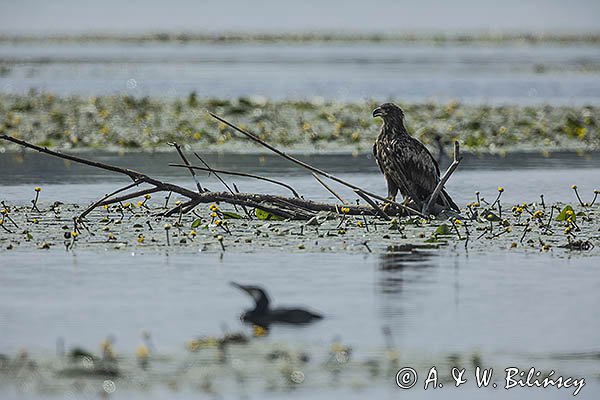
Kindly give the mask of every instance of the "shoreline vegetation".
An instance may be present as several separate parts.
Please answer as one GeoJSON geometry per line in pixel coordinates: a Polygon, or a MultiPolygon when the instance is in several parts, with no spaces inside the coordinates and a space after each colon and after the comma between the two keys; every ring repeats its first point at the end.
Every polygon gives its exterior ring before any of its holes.
{"type": "Polygon", "coordinates": [[[28,43],[51,42],[67,43],[90,42],[122,42],[145,43],[159,42],[194,43],[328,43],[335,42],[342,43],[353,42],[376,43],[382,42],[393,43],[415,43],[444,45],[449,44],[473,44],[477,43],[494,44],[516,43],[529,44],[540,44],[545,43],[569,45],[576,44],[596,45],[600,44],[600,32],[592,33],[529,33],[525,32],[515,33],[476,32],[451,34],[437,33],[430,34],[413,32],[393,33],[363,33],[341,32],[287,33],[253,32],[160,32],[121,34],[99,33],[90,34],[0,35],[0,43],[28,43]]]}
{"type": "MultiPolygon", "coordinates": [[[[343,153],[354,154],[369,153],[381,122],[371,117],[371,111],[384,99],[353,102],[334,102],[321,99],[273,101],[257,97],[242,97],[235,99],[202,98],[195,92],[179,98],[136,97],[127,95],[84,97],[73,96],[63,97],[33,91],[26,95],[0,94],[0,133],[43,146],[62,149],[97,149],[119,151],[169,151],[168,143],[176,142],[194,150],[236,153],[264,153],[260,146],[249,145],[248,140],[230,128],[212,118],[207,111],[214,112],[250,131],[262,139],[287,151],[301,153],[343,153]]],[[[444,103],[399,103],[405,111],[408,131],[436,152],[441,148],[449,152],[453,142],[459,140],[465,154],[505,154],[511,152],[535,152],[543,154],[555,151],[596,151],[600,149],[600,107],[593,105],[577,106],[525,105],[469,105],[452,101],[444,103]]],[[[1,150],[15,150],[17,146],[1,144],[1,150]]]]}

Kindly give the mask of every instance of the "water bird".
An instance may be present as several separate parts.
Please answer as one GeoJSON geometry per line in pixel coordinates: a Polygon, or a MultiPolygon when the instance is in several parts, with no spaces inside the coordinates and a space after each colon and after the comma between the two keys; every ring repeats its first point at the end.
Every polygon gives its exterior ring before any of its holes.
{"type": "Polygon", "coordinates": [[[241,319],[245,322],[251,323],[263,327],[267,327],[273,323],[300,324],[307,324],[323,318],[323,316],[314,312],[298,308],[270,308],[270,300],[265,290],[258,286],[242,285],[234,282],[230,282],[231,285],[249,294],[253,299],[255,303],[255,308],[247,311],[242,314],[241,319]]]}
{"type": "MultiPolygon", "coordinates": [[[[404,199],[403,204],[407,205],[412,201],[419,206],[426,203],[440,180],[440,170],[437,162],[425,146],[418,140],[409,135],[404,124],[404,112],[400,107],[392,103],[384,103],[373,110],[372,117],[382,117],[383,123],[373,146],[373,154],[381,171],[386,179],[389,199],[394,201],[399,189],[404,199]]],[[[458,207],[446,191],[442,190],[434,203],[444,208],[459,211],[458,207]]]]}
{"type": "MultiPolygon", "coordinates": [[[[65,377],[115,377],[120,376],[117,359],[113,347],[115,339],[112,335],[100,342],[101,357],[81,347],[74,347],[68,352],[68,356],[70,363],[64,368],[58,371],[58,374],[65,377]]],[[[59,352],[64,345],[64,340],[60,338],[56,345],[59,352]]]]}

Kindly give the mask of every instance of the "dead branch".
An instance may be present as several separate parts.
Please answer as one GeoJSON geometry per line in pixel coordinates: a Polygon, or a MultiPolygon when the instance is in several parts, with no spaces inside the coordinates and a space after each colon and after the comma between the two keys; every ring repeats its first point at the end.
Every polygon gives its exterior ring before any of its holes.
{"type": "MultiPolygon", "coordinates": [[[[133,183],[116,190],[90,205],[80,216],[80,221],[97,207],[113,204],[160,191],[177,193],[187,198],[188,200],[164,214],[171,215],[176,212],[187,213],[200,204],[223,202],[229,204],[262,209],[267,212],[280,217],[299,220],[308,220],[321,211],[339,213],[339,207],[336,205],[306,200],[299,197],[288,197],[265,194],[223,192],[213,192],[205,191],[198,193],[177,185],[161,181],[140,172],[103,163],[51,150],[5,135],[0,135],[0,139],[9,141],[34,150],[59,158],[125,175],[132,179],[133,183]],[[115,197],[116,195],[141,184],[148,184],[152,187],[115,197]]],[[[370,206],[344,205],[348,209],[346,214],[375,216],[380,212],[370,206]]],[[[398,207],[391,205],[387,212],[403,216],[410,215],[404,207],[398,207]]],[[[184,164],[182,167],[196,169],[203,169],[200,167],[188,166],[184,164]]]]}
{"type": "MultiPolygon", "coordinates": [[[[233,191],[225,181],[204,161],[198,154],[194,152],[194,155],[204,164],[206,168],[208,168],[210,172],[212,172],[215,176],[225,187],[229,192],[233,194],[234,193],[233,191]]],[[[242,206],[242,207],[247,215],[250,216],[249,212],[248,211],[245,207],[246,206],[242,206]]],[[[237,207],[234,205],[236,212],[238,211],[237,207]]],[[[191,172],[192,171],[194,170],[190,168],[191,172]]]]}
{"type": "Polygon", "coordinates": [[[313,172],[324,176],[345,186],[349,187],[354,190],[359,190],[371,197],[394,205],[405,210],[410,214],[417,215],[425,218],[427,217],[420,212],[404,205],[377,195],[363,189],[357,186],[343,180],[325,171],[312,166],[302,161],[295,158],[267,143],[252,133],[240,128],[219,116],[209,111],[208,112],[211,116],[221,122],[246,136],[252,140],[258,143],[284,158],[313,172]]]}
{"type": "Polygon", "coordinates": [[[321,179],[317,174],[313,173],[312,174],[312,175],[322,186],[339,200],[343,204],[347,204],[347,202],[321,179]]]}
{"type": "Polygon", "coordinates": [[[87,215],[94,209],[99,206],[106,200],[111,197],[119,193],[130,189],[134,187],[139,185],[141,182],[134,182],[109,194],[107,194],[99,200],[92,204],[85,210],[80,214],[79,219],[82,219],[87,215]]]}
{"type": "MultiPolygon", "coordinates": [[[[290,190],[295,197],[300,198],[300,196],[296,190],[291,186],[283,182],[253,174],[237,172],[211,168],[207,168],[196,166],[191,165],[190,167],[194,169],[209,172],[219,173],[220,174],[237,176],[251,178],[265,181],[282,186],[290,190]]],[[[188,167],[188,166],[180,164],[172,164],[172,163],[168,166],[184,168],[182,167],[188,167]]]]}
{"type": "Polygon", "coordinates": [[[375,209],[378,215],[379,215],[386,220],[390,220],[391,219],[375,202],[366,195],[359,190],[355,190],[355,193],[361,197],[362,198],[375,209]]]}
{"type": "Polygon", "coordinates": [[[429,199],[425,205],[423,209],[423,214],[428,215],[431,205],[436,203],[435,201],[439,195],[445,184],[456,169],[462,159],[460,155],[460,149],[459,142],[455,140],[454,145],[454,156],[453,163],[449,167],[437,185],[429,199]]]}
{"type": "Polygon", "coordinates": [[[169,144],[175,147],[176,150],[186,166],[188,166],[188,169],[193,178],[197,188],[199,194],[205,191],[201,186],[195,173],[194,169],[190,168],[189,169],[190,164],[181,149],[181,147],[178,143],[174,142],[169,144]]]}

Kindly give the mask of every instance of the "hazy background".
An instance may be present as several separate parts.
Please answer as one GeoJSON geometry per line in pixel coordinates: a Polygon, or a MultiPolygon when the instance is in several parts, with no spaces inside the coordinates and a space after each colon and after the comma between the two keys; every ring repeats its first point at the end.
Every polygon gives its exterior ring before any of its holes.
{"type": "Polygon", "coordinates": [[[373,1],[358,0],[332,1],[313,0],[295,1],[263,0],[204,1],[188,0],[163,1],[159,0],[115,0],[93,1],[59,0],[55,1],[33,0],[1,0],[0,5],[0,34],[74,33],[91,32],[134,33],[153,31],[302,31],[401,32],[428,32],[500,31],[509,33],[522,32],[598,32],[598,22],[600,15],[600,1],[594,0],[520,0],[486,1],[468,0],[446,1],[438,0],[404,1],[385,0],[373,1]]]}
{"type": "Polygon", "coordinates": [[[271,42],[167,41],[74,40],[70,41],[13,41],[7,38],[22,35],[43,37],[54,35],[143,35],[157,33],[249,33],[309,33],[396,34],[409,33],[422,36],[472,34],[534,35],[600,34],[600,1],[588,0],[562,1],[521,0],[491,1],[403,1],[383,0],[291,1],[259,0],[208,1],[108,0],[99,2],[66,0],[50,1],[30,0],[0,1],[0,93],[24,94],[32,90],[50,92],[55,94],[88,96],[122,94],[138,96],[181,97],[195,91],[202,97],[223,97],[258,96],[271,99],[312,99],[316,97],[333,100],[350,101],[365,99],[400,99],[411,102],[456,100],[473,103],[550,104],[600,104],[600,47],[597,40],[563,41],[457,41],[323,42],[275,41],[271,42]]]}

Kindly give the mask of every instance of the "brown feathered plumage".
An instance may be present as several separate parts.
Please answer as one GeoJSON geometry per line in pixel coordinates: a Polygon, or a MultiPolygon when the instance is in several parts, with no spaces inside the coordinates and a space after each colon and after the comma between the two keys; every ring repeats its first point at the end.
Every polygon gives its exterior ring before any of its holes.
{"type": "MultiPolygon", "coordinates": [[[[391,103],[384,103],[373,111],[373,117],[382,117],[383,123],[380,132],[373,146],[373,154],[387,182],[389,199],[395,199],[398,189],[407,204],[410,199],[420,206],[426,202],[440,180],[440,173],[438,164],[426,147],[418,140],[409,135],[404,125],[404,114],[401,108],[391,103]]],[[[437,204],[447,209],[460,210],[445,190],[442,190],[436,201],[437,204]]]]}

